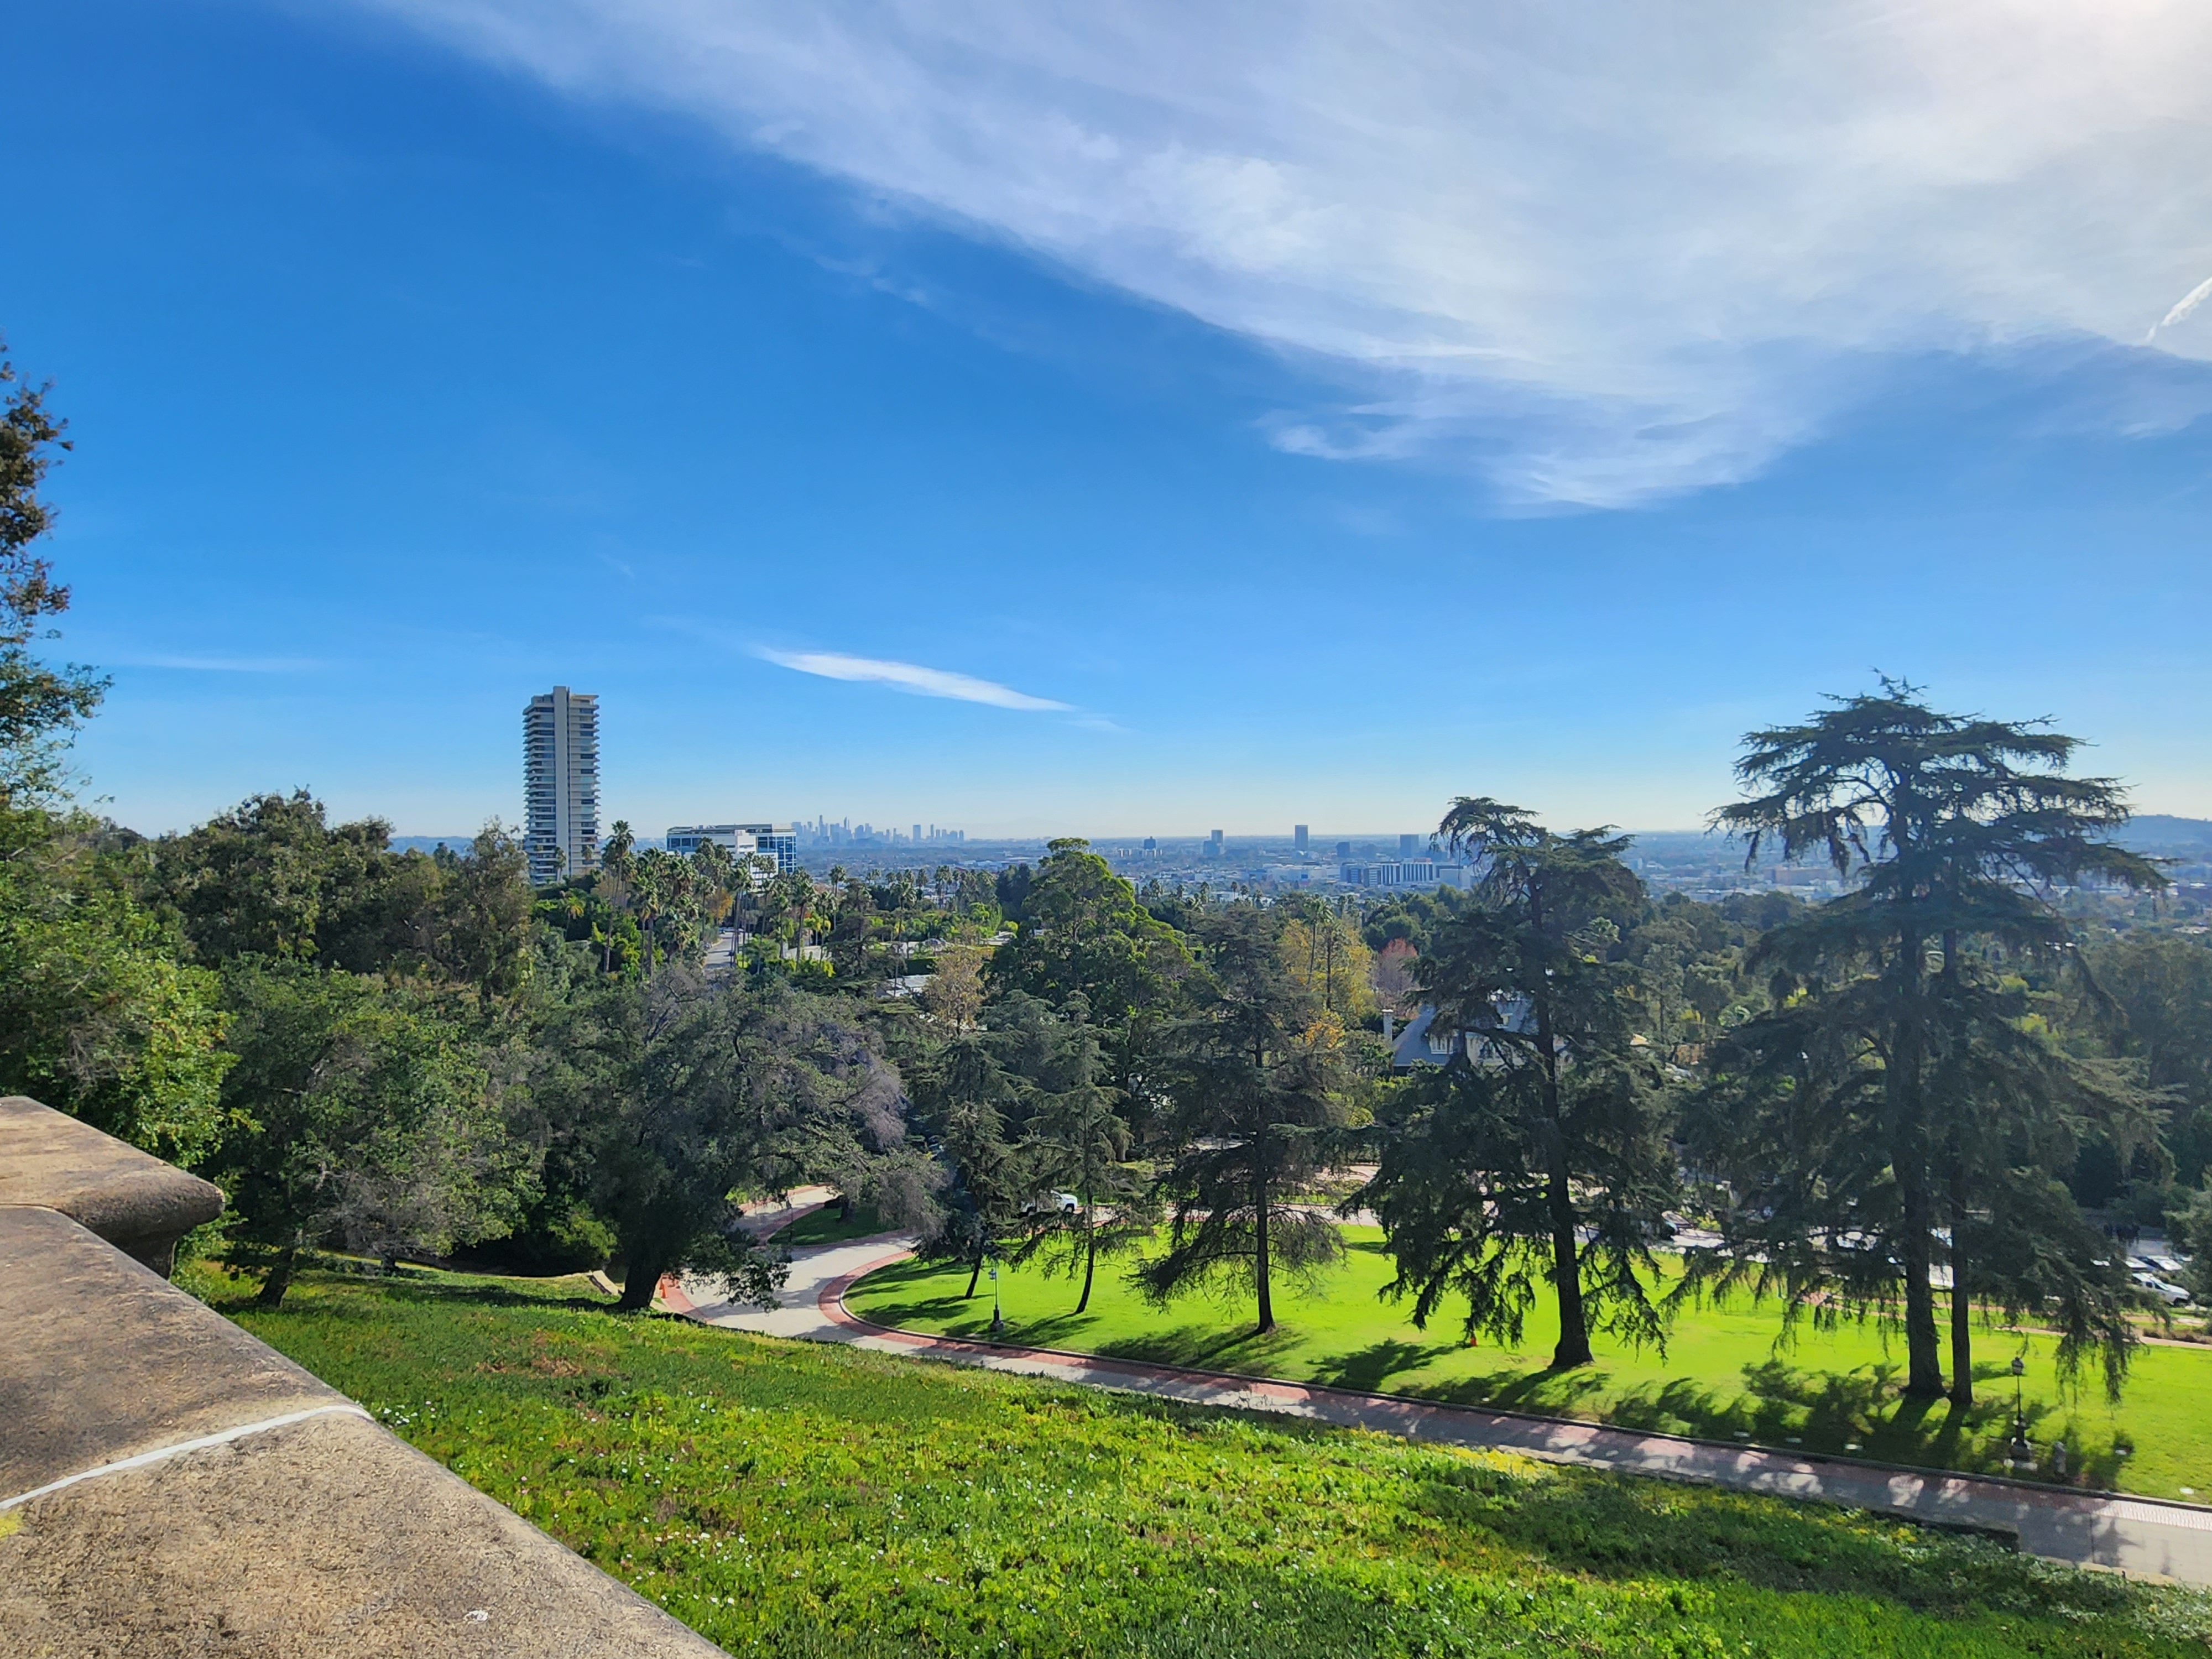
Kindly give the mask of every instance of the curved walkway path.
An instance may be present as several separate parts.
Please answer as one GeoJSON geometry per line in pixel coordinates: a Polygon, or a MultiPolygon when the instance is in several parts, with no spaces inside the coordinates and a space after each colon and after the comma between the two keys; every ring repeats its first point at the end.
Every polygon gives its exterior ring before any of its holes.
{"type": "Polygon", "coordinates": [[[663,1301],[670,1310],[708,1324],[786,1337],[840,1342],[877,1352],[926,1358],[1218,1407],[1264,1412],[1465,1447],[1508,1449],[1545,1460],[1882,1511],[1936,1525],[1984,1530],[2018,1539],[2021,1549],[2045,1559],[2203,1585],[2212,1584],[2212,1508],[2128,1496],[2059,1490],[2009,1480],[1905,1468],[1412,1399],[1042,1349],[933,1336],[878,1327],[846,1310],[843,1293],[863,1274],[910,1255],[912,1238],[892,1232],[797,1255],[780,1307],[766,1312],[720,1301],[702,1284],[665,1285],[663,1301]]]}

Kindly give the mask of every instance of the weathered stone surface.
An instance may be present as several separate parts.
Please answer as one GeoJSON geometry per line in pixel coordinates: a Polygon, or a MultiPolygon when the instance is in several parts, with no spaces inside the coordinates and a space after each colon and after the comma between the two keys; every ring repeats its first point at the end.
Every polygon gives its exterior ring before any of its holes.
{"type": "Polygon", "coordinates": [[[379,1427],[351,1416],[325,1416],[121,1474],[77,1484],[21,1506],[20,1527],[0,1541],[0,1645],[25,1659],[223,1654],[250,1659],[445,1659],[445,1656],[544,1656],[547,1659],[713,1659],[720,1650],[379,1427]]]}
{"type": "MultiPolygon", "coordinates": [[[[0,1647],[7,1656],[232,1654],[244,1659],[396,1659],[400,1656],[637,1656],[639,1659],[710,1659],[720,1650],[362,1415],[339,1394],[56,1208],[41,1206],[55,1188],[0,1165],[0,1647]],[[303,1411],[320,1413],[272,1428],[258,1426],[303,1411]],[[220,1443],[178,1451],[185,1443],[223,1436],[220,1443]]],[[[67,1136],[46,1170],[92,1174],[67,1136]]],[[[145,1171],[121,1159],[122,1179],[144,1186],[145,1171]]],[[[94,1191],[87,1209],[112,1218],[94,1191]]]]}
{"type": "Polygon", "coordinates": [[[55,1211],[0,1208],[0,1501],[91,1467],[292,1412],[343,1402],[345,1397],[187,1294],[55,1211]]]}
{"type": "Polygon", "coordinates": [[[33,1206],[61,1212],[160,1273],[168,1273],[176,1241],[191,1228],[216,1218],[224,1206],[220,1188],[26,1097],[0,1097],[0,1206],[33,1206]]]}

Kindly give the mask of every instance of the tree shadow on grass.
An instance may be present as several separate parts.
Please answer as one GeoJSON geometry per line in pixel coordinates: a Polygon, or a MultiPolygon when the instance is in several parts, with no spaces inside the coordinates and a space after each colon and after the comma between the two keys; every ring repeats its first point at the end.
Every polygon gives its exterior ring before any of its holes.
{"type": "Polygon", "coordinates": [[[1281,1324],[1264,1334],[1253,1327],[1189,1323],[1094,1346],[1092,1350],[1105,1357],[1194,1368],[1219,1370],[1252,1376],[1279,1376],[1284,1368],[1276,1362],[1304,1346],[1308,1337],[1293,1324],[1281,1324]]]}
{"type": "Polygon", "coordinates": [[[617,1304],[610,1298],[577,1295],[558,1296],[486,1285],[446,1285],[398,1282],[381,1287],[392,1300],[430,1304],[458,1304],[512,1309],[612,1313],[617,1304]]]}
{"type": "Polygon", "coordinates": [[[1419,1482],[1413,1506],[1449,1526],[1484,1533],[1565,1568],[1607,1577],[1733,1578],[1771,1589],[1875,1596],[1925,1610],[1982,1613],[1993,1610],[2069,1619],[2124,1613],[2136,1594],[2124,1580],[2051,1568],[1994,1540],[1928,1532],[1904,1521],[1842,1519],[1823,1505],[1577,1472],[1538,1475],[1473,1464],[1435,1468],[1419,1482]]]}
{"type": "Polygon", "coordinates": [[[1887,1421],[1895,1402],[1894,1366],[1879,1365],[1846,1373],[1802,1370],[1773,1359],[1744,1366],[1742,1388],[1729,1389],[1680,1377],[1643,1384],[1609,1401],[1604,1416],[1621,1426],[1724,1441],[1745,1438],[1775,1446],[1802,1443],[1808,1449],[1842,1450],[1855,1441],[1863,1447],[1887,1421]]]}
{"type": "Polygon", "coordinates": [[[1593,1364],[1561,1371],[1549,1367],[1510,1366],[1457,1379],[1447,1385],[1419,1390],[1419,1397],[1450,1404],[1491,1407],[1540,1415],[1562,1415],[1598,1418],[1602,1414],[1591,1402],[1593,1396],[1602,1395],[1611,1384],[1611,1373],[1593,1364]]]}
{"type": "Polygon", "coordinates": [[[863,1306],[848,1303],[848,1310],[872,1323],[893,1328],[915,1329],[927,1333],[942,1330],[948,1334],[968,1336],[988,1327],[992,1305],[988,1291],[970,1299],[956,1295],[886,1299],[881,1285],[872,1285],[872,1294],[863,1306]]]}
{"type": "MultiPolygon", "coordinates": [[[[1648,1383],[1614,1397],[1604,1408],[1604,1419],[1620,1426],[1845,1455],[1918,1467],[1999,1470],[2009,1432],[2012,1401],[1991,1387],[1964,1408],[1946,1400],[1907,1398],[1902,1394],[1899,1366],[1883,1362],[1845,1372],[1802,1368],[1771,1358],[1743,1367],[1741,1389],[1725,1389],[1683,1377],[1648,1383]]],[[[1994,1385],[2005,1377],[2002,1366],[1977,1367],[1977,1382],[1994,1385]]],[[[2043,1407],[2031,1406],[2031,1431],[2043,1407]]]]}
{"type": "Polygon", "coordinates": [[[872,1293],[865,1304],[851,1310],[871,1322],[889,1328],[937,1334],[962,1341],[990,1342],[1111,1354],[1115,1350],[1096,1341],[1092,1334],[1098,1316],[1068,1313],[1037,1317],[1005,1317],[1001,1330],[991,1329],[994,1303],[987,1287],[971,1297],[955,1293],[893,1299],[884,1293],[890,1286],[872,1278],[872,1293]]]}
{"type": "Polygon", "coordinates": [[[1421,1370],[1456,1350],[1451,1343],[1421,1344],[1394,1339],[1376,1342],[1364,1348],[1322,1363],[1316,1370],[1316,1380],[1333,1387],[1361,1391],[1382,1391],[1394,1377],[1421,1370]]]}
{"type": "MultiPolygon", "coordinates": [[[[370,1259],[319,1250],[304,1252],[292,1279],[292,1291],[275,1311],[284,1312],[311,1304],[319,1315],[339,1314],[343,1308],[314,1292],[332,1290],[368,1291],[395,1302],[419,1304],[469,1304],[502,1308],[612,1311],[615,1299],[582,1290],[587,1277],[579,1272],[538,1277],[404,1261],[386,1268],[370,1259]]],[[[258,1303],[263,1280],[259,1266],[234,1266],[222,1257],[212,1256],[198,1262],[190,1286],[212,1308],[227,1315],[269,1310],[258,1303]]]]}
{"type": "MultiPolygon", "coordinates": [[[[312,1295],[316,1289],[334,1288],[374,1291],[392,1303],[420,1305],[469,1305],[526,1310],[613,1312],[615,1302],[602,1297],[529,1291],[496,1284],[456,1282],[416,1277],[384,1277],[356,1273],[309,1269],[294,1279],[293,1291],[274,1312],[282,1313],[300,1310],[324,1318],[343,1314],[343,1307],[312,1295]]],[[[258,1286],[247,1286],[236,1295],[210,1298],[209,1306],[225,1314],[273,1311],[258,1304],[258,1286]]]]}
{"type": "MultiPolygon", "coordinates": [[[[1614,1377],[1600,1365],[1565,1371],[1507,1367],[1429,1388],[1409,1377],[1399,1381],[1398,1391],[1446,1403],[1584,1418],[1628,1429],[1860,1458],[1909,1466],[2002,1474],[2013,1407],[2003,1365],[1977,1366],[1978,1399],[1964,1408],[1944,1400],[1907,1400],[1900,1389],[1902,1367],[1884,1362],[1845,1372],[1798,1367],[1772,1358],[1742,1368],[1741,1387],[1719,1385],[1689,1377],[1660,1378],[1614,1392],[1614,1377]]],[[[1347,1359],[1345,1369],[1367,1362],[1345,1386],[1377,1387],[1431,1357],[1409,1344],[1380,1344],[1347,1359]]],[[[2120,1471],[2108,1448],[2075,1447],[2075,1468],[2084,1478],[2111,1480],[2120,1471]]],[[[2057,1434],[2060,1408],[2031,1400],[2027,1406],[2031,1437],[2045,1443],[2057,1434]]]]}

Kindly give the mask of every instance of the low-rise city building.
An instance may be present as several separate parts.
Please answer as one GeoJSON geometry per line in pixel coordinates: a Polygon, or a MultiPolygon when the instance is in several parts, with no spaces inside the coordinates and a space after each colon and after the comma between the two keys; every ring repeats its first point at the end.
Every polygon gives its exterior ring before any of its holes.
{"type": "Polygon", "coordinates": [[[707,842],[720,844],[740,860],[757,854],[774,860],[777,874],[787,873],[798,867],[798,838],[793,825],[757,823],[671,826],[663,840],[668,852],[686,856],[707,842]]]}

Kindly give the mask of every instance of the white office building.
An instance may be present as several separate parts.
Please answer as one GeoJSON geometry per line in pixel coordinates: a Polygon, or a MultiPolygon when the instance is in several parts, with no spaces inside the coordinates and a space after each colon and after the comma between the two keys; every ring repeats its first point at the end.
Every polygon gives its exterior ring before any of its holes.
{"type": "Polygon", "coordinates": [[[1467,866],[1417,859],[1405,859],[1364,864],[1346,863],[1340,866],[1339,879],[1346,885],[1392,890],[1433,888],[1440,885],[1463,888],[1468,884],[1467,866]]]}
{"type": "Polygon", "coordinates": [[[686,856],[708,841],[721,845],[738,860],[757,853],[774,860],[776,873],[787,873],[798,868],[797,835],[794,825],[759,823],[671,826],[663,841],[668,852],[686,856]]]}
{"type": "Polygon", "coordinates": [[[665,850],[674,854],[688,856],[705,843],[719,844],[738,860],[742,860],[757,851],[753,836],[736,824],[729,824],[670,826],[663,841],[665,850]]]}
{"type": "Polygon", "coordinates": [[[525,778],[525,848],[532,882],[543,885],[597,869],[599,853],[597,696],[574,693],[566,686],[556,686],[550,693],[532,696],[524,713],[525,778]]]}
{"type": "Polygon", "coordinates": [[[737,825],[737,829],[753,836],[757,851],[774,859],[777,873],[788,873],[799,868],[797,837],[794,825],[787,823],[756,823],[737,825]]]}

